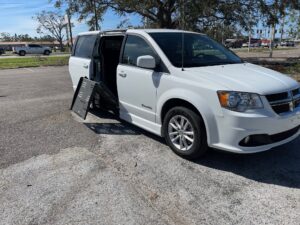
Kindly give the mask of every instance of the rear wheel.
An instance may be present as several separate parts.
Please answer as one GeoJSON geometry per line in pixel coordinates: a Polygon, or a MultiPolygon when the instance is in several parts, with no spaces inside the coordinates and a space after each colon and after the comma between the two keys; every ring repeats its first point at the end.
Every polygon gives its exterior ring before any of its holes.
{"type": "Polygon", "coordinates": [[[44,53],[44,55],[50,55],[50,51],[49,50],[45,50],[44,53]]]}
{"type": "Polygon", "coordinates": [[[21,56],[25,56],[26,54],[26,52],[22,50],[22,51],[19,52],[20,57],[21,56]]]}
{"type": "Polygon", "coordinates": [[[167,143],[175,153],[181,156],[186,158],[193,159],[197,158],[203,155],[208,149],[207,144],[206,130],[205,129],[204,123],[200,115],[189,109],[185,107],[174,107],[168,111],[165,117],[163,124],[163,132],[167,143]]]}

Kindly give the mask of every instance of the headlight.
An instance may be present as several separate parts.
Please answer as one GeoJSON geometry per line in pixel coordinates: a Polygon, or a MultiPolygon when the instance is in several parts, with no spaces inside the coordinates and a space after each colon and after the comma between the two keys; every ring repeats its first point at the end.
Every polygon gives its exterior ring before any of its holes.
{"type": "Polygon", "coordinates": [[[217,91],[218,95],[221,106],[230,110],[241,112],[243,112],[249,109],[256,109],[263,108],[263,104],[259,95],[258,94],[242,92],[228,91],[217,91]]]}

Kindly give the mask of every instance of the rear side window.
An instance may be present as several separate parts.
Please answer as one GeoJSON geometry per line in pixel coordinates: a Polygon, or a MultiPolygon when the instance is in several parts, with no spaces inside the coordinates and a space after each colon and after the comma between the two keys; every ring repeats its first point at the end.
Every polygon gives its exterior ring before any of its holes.
{"type": "Polygon", "coordinates": [[[137,64],[137,58],[140,56],[149,55],[153,56],[156,60],[157,61],[158,60],[158,56],[157,55],[145,40],[140,37],[136,36],[128,36],[126,42],[122,59],[122,63],[136,66],[137,64]]]}
{"type": "Polygon", "coordinates": [[[73,55],[77,57],[86,58],[91,58],[97,35],[85,35],[83,36],[79,36],[76,44],[74,53],[73,55]]]}

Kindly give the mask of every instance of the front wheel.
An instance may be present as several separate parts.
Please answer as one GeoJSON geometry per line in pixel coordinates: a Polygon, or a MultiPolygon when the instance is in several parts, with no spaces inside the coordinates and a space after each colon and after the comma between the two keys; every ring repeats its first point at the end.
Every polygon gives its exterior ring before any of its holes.
{"type": "Polygon", "coordinates": [[[185,107],[174,107],[168,111],[165,117],[163,124],[163,133],[167,143],[175,153],[181,156],[186,158],[193,159],[198,158],[206,153],[207,149],[208,149],[206,132],[204,123],[200,115],[189,109],[185,107]]]}
{"type": "Polygon", "coordinates": [[[48,55],[46,56],[50,55],[50,51],[49,50],[45,50],[44,53],[44,55],[48,55]]]}
{"type": "Polygon", "coordinates": [[[26,54],[26,52],[24,51],[20,51],[19,54],[21,56],[25,56],[26,54]]]}

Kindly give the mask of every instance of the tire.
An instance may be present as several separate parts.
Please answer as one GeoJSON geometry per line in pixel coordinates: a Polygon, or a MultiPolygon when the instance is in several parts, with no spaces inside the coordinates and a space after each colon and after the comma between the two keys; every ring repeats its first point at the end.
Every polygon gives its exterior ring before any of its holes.
{"type": "Polygon", "coordinates": [[[44,55],[50,55],[50,51],[49,50],[45,50],[44,53],[44,55]]]}
{"type": "Polygon", "coordinates": [[[21,56],[25,56],[26,54],[26,52],[22,50],[22,51],[19,52],[20,57],[21,56]]]}
{"type": "Polygon", "coordinates": [[[163,134],[167,143],[174,152],[182,157],[189,159],[194,159],[198,158],[202,156],[206,153],[208,148],[207,143],[207,138],[205,126],[201,116],[196,113],[188,108],[179,106],[180,107],[175,107],[169,110],[166,115],[163,122],[163,134]],[[186,122],[180,125],[182,119],[186,122]],[[176,125],[175,119],[178,126],[173,127],[176,125]],[[173,133],[177,132],[177,134],[173,133]]]}

